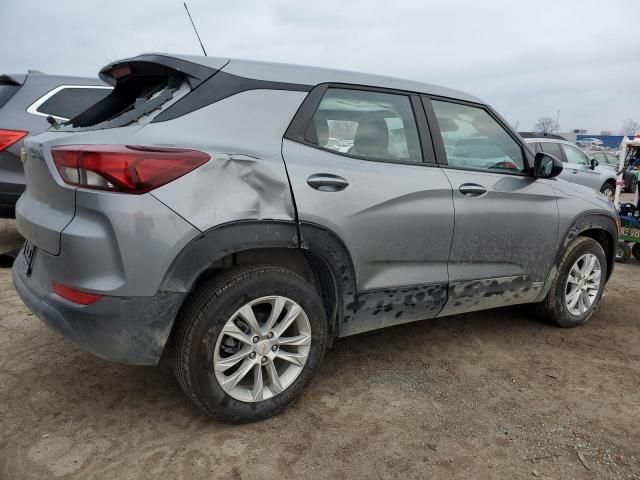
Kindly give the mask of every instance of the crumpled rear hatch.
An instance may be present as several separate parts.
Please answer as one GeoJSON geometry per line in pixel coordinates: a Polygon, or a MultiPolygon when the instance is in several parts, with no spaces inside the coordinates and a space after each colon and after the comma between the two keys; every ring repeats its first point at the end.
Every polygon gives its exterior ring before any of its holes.
{"type": "MultiPolygon", "coordinates": [[[[60,254],[61,235],[66,226],[73,220],[76,208],[76,187],[66,184],[57,170],[51,154],[51,148],[58,145],[113,144],[126,145],[134,132],[185,96],[197,92],[197,87],[217,72],[227,63],[229,59],[208,59],[208,66],[169,56],[148,54],[112,63],[101,69],[100,76],[104,81],[115,86],[111,93],[83,112],[63,124],[56,124],[46,132],[27,139],[23,156],[26,185],[26,190],[18,202],[16,212],[18,229],[25,239],[52,255],[60,254]]],[[[92,191],[96,195],[104,195],[104,192],[92,191]]]]}

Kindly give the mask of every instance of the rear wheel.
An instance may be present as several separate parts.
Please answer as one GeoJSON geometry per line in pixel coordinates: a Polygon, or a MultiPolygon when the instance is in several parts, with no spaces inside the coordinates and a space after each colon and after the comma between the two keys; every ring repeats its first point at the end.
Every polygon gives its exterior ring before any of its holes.
{"type": "Polygon", "coordinates": [[[318,295],[314,289],[305,279],[283,268],[268,266],[237,267],[203,284],[188,302],[180,317],[180,329],[178,333],[175,366],[177,378],[183,389],[195,404],[210,414],[234,422],[248,422],[268,417],[281,411],[298,397],[317,369],[325,351],[327,330],[325,313],[318,295]]]}
{"type": "Polygon", "coordinates": [[[612,202],[614,201],[615,191],[615,186],[609,183],[605,183],[601,189],[601,193],[602,193],[612,202]]]}
{"type": "Polygon", "coordinates": [[[538,314],[544,321],[563,327],[574,327],[582,324],[592,315],[601,297],[604,287],[607,270],[606,257],[600,244],[591,238],[583,237],[578,237],[567,247],[545,300],[538,307],[538,314]]]}
{"type": "Polygon", "coordinates": [[[632,250],[630,246],[626,242],[620,241],[618,244],[616,252],[616,256],[615,261],[621,263],[626,263],[632,255],[632,250]]]}
{"type": "Polygon", "coordinates": [[[634,243],[632,249],[632,253],[635,258],[640,261],[640,243],[634,243]]]}

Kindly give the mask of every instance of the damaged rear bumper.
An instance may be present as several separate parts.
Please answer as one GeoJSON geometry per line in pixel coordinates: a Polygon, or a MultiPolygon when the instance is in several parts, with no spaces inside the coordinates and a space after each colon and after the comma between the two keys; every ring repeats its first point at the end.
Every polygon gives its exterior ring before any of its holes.
{"type": "Polygon", "coordinates": [[[104,297],[93,305],[84,306],[69,302],[50,291],[34,272],[31,276],[27,276],[26,260],[22,251],[14,263],[12,271],[13,282],[21,299],[34,314],[49,327],[87,351],[99,357],[115,362],[140,365],[154,365],[158,363],[166,343],[179,308],[185,294],[169,292],[147,297],[104,297]]]}

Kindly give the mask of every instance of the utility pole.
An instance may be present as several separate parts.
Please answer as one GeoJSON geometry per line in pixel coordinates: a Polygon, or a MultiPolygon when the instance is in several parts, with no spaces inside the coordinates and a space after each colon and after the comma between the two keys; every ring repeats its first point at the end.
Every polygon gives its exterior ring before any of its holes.
{"type": "Polygon", "coordinates": [[[559,129],[559,115],[560,111],[558,108],[557,112],[556,123],[556,127],[555,129],[557,133],[559,129]]]}

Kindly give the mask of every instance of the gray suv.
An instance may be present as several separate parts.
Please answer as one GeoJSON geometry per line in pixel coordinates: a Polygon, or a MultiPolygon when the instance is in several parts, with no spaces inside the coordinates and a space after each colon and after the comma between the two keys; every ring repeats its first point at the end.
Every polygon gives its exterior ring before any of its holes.
{"type": "Polygon", "coordinates": [[[47,325],[95,355],[117,362],[154,366],[163,355],[172,359],[180,386],[199,408],[231,421],[251,421],[278,413],[297,397],[317,369],[328,346],[337,338],[402,323],[509,305],[532,303],[543,320],[565,327],[580,325],[592,315],[612,271],[617,241],[617,214],[609,201],[587,188],[556,180],[563,164],[551,155],[533,152],[499,115],[481,100],[454,90],[399,79],[319,68],[218,58],[147,54],[109,64],[100,76],[115,87],[110,95],[69,122],[26,140],[23,156],[28,187],[17,205],[17,226],[27,241],[13,268],[13,282],[24,303],[47,325]]]}
{"type": "Polygon", "coordinates": [[[59,121],[65,121],[83,111],[107,95],[112,88],[95,79],[69,76],[51,75],[29,70],[28,74],[10,74],[0,75],[0,217],[12,217],[15,204],[25,187],[23,168],[19,155],[24,139],[28,134],[39,133],[49,127],[47,116],[59,121]]]}
{"type": "Polygon", "coordinates": [[[564,163],[564,168],[559,177],[566,181],[587,186],[600,192],[613,202],[615,193],[616,179],[616,171],[607,165],[599,165],[598,158],[590,157],[576,145],[561,138],[543,137],[526,137],[526,141],[535,152],[544,152],[553,155],[564,163]]]}

